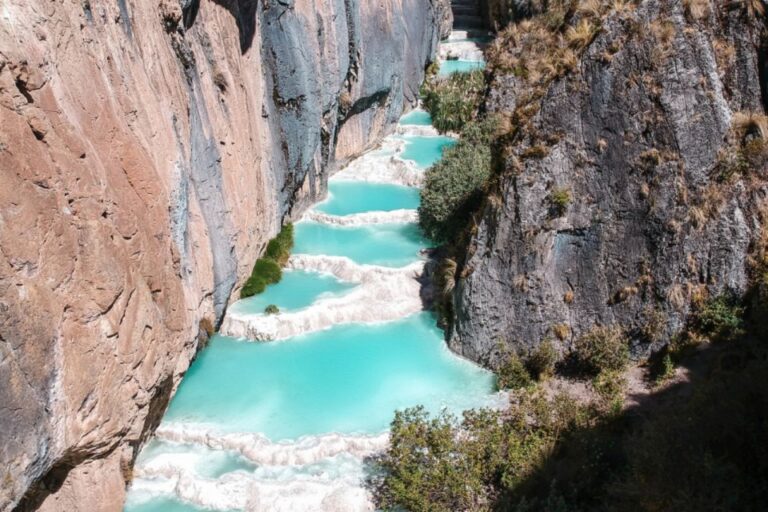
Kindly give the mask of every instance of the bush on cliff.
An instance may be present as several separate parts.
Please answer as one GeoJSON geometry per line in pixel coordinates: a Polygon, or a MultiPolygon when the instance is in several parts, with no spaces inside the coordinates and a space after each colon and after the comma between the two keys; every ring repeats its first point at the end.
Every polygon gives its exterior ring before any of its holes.
{"type": "Polygon", "coordinates": [[[293,237],[294,233],[293,226],[290,222],[284,226],[276,237],[269,242],[265,253],[265,257],[276,261],[280,266],[284,266],[290,256],[291,251],[293,247],[293,237]]]}
{"type": "Polygon", "coordinates": [[[251,275],[241,290],[241,298],[245,298],[262,293],[269,284],[273,284],[279,282],[282,277],[282,272],[281,268],[288,260],[293,244],[293,228],[292,224],[286,224],[278,235],[269,242],[264,256],[255,262],[251,275]]]}
{"type": "Polygon", "coordinates": [[[421,204],[419,208],[419,223],[426,235],[438,242],[445,243],[455,238],[465,225],[470,213],[476,208],[482,198],[482,190],[491,172],[491,155],[490,142],[495,124],[495,120],[485,120],[480,122],[473,122],[466,126],[458,143],[445,151],[443,159],[427,170],[421,194],[421,204]]]}
{"type": "Polygon", "coordinates": [[[431,115],[435,128],[441,132],[461,132],[468,123],[476,119],[479,108],[483,100],[486,87],[483,71],[477,70],[466,73],[455,73],[444,79],[430,81],[425,88],[424,95],[424,105],[431,115]]]}
{"type": "Polygon", "coordinates": [[[511,352],[505,356],[497,371],[497,385],[500,390],[513,390],[526,388],[533,384],[533,380],[525,364],[516,352],[511,352]]]}
{"type": "Polygon", "coordinates": [[[377,506],[382,510],[401,509],[418,512],[513,510],[502,503],[507,490],[513,488],[536,473],[542,461],[550,454],[561,438],[576,426],[584,425],[589,419],[587,411],[565,395],[558,395],[551,399],[538,392],[524,391],[508,411],[475,410],[466,412],[462,421],[445,412],[431,419],[422,406],[397,412],[391,426],[391,442],[389,450],[375,460],[383,472],[373,474],[370,480],[377,506]]]}
{"type": "Polygon", "coordinates": [[[714,341],[726,341],[735,339],[743,333],[743,316],[744,310],[739,299],[731,294],[725,294],[707,301],[695,312],[693,321],[694,327],[699,333],[714,341]]]}
{"type": "Polygon", "coordinates": [[[621,329],[616,326],[597,326],[577,339],[574,346],[575,354],[577,360],[584,371],[591,375],[596,376],[603,372],[615,372],[624,370],[629,362],[629,347],[621,329]]]}

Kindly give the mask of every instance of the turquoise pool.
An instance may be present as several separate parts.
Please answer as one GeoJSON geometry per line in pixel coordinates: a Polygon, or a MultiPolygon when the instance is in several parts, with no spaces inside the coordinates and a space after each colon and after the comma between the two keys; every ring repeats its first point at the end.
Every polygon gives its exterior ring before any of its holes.
{"type": "Polygon", "coordinates": [[[442,62],[439,72],[439,75],[446,76],[456,73],[469,72],[479,69],[485,69],[485,61],[455,60],[447,60],[442,62]]]}
{"type": "Polygon", "coordinates": [[[401,118],[399,122],[400,125],[411,126],[430,126],[432,123],[431,117],[429,113],[425,111],[421,110],[413,110],[401,118]]]}
{"type": "MultiPolygon", "coordinates": [[[[283,445],[278,445],[276,458],[259,465],[243,457],[235,448],[184,438],[188,445],[157,439],[145,446],[138,459],[138,470],[143,466],[150,476],[138,476],[128,494],[125,512],[204,512],[200,508],[181,502],[213,503],[225,512],[237,512],[226,507],[250,507],[246,494],[255,491],[265,510],[309,510],[322,499],[324,486],[342,482],[357,488],[368,467],[362,456],[346,449],[334,451],[334,435],[375,434],[386,432],[396,410],[421,404],[433,413],[445,408],[457,413],[468,408],[489,405],[494,401],[495,379],[492,374],[450,353],[431,313],[421,312],[400,320],[376,324],[338,324],[329,329],[275,342],[249,342],[215,334],[207,348],[198,355],[183,379],[160,425],[178,431],[193,429],[215,437],[219,434],[255,434],[292,446],[308,442],[314,455],[293,463],[282,462],[283,445]]],[[[429,245],[415,224],[376,224],[346,227],[304,220],[295,224],[294,254],[346,256],[358,263],[400,268],[420,260],[420,251],[429,245]]],[[[234,303],[232,312],[261,314],[267,305],[276,304],[283,312],[307,308],[324,296],[346,294],[357,285],[338,281],[334,276],[304,271],[285,271],[282,282],[268,287],[264,294],[234,303]]],[[[419,190],[397,185],[331,180],[329,199],[316,207],[321,212],[342,216],[366,212],[418,208],[419,190]]],[[[447,137],[404,136],[405,146],[400,158],[413,160],[421,169],[433,165],[454,141],[447,137]]],[[[402,120],[404,124],[426,125],[430,121],[425,112],[414,112],[402,120]]]]}
{"type": "Polygon", "coordinates": [[[240,314],[261,314],[268,305],[272,304],[277,306],[282,311],[291,311],[305,308],[323,296],[332,295],[339,295],[355,286],[354,284],[342,282],[330,275],[299,270],[288,270],[283,272],[283,279],[278,283],[268,286],[265,291],[261,294],[237,301],[229,308],[232,312],[240,314]]]}
{"type": "Polygon", "coordinates": [[[475,404],[493,388],[493,378],[491,374],[454,356],[448,351],[433,316],[427,312],[399,321],[376,325],[343,325],[283,342],[245,343],[218,335],[193,364],[173,400],[163,421],[204,424],[219,432],[259,432],[274,440],[294,439],[302,436],[326,433],[378,433],[387,429],[394,410],[421,404],[434,412],[445,406],[458,410],[475,404]]]}
{"type": "Polygon", "coordinates": [[[443,150],[457,143],[453,138],[444,136],[431,137],[429,136],[404,136],[403,138],[406,142],[406,146],[399,158],[413,161],[421,168],[425,169],[431,166],[442,158],[443,150]]]}
{"type": "Polygon", "coordinates": [[[345,256],[358,263],[391,267],[400,267],[405,266],[419,259],[419,251],[428,244],[416,224],[381,224],[349,227],[345,226],[337,226],[307,221],[295,224],[295,239],[294,254],[345,256]]]}
{"type": "Polygon", "coordinates": [[[402,186],[394,184],[331,180],[328,185],[329,191],[328,199],[317,205],[316,209],[324,213],[340,216],[372,211],[391,211],[401,209],[417,209],[421,200],[418,188],[402,186]]]}

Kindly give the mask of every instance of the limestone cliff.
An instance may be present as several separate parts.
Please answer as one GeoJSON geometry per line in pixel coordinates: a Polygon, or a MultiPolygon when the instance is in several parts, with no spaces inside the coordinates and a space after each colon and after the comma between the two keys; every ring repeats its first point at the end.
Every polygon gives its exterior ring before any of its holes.
{"type": "Polygon", "coordinates": [[[328,174],[338,164],[377,142],[414,98],[436,44],[446,2],[418,0],[183,0],[62,0],[4,0],[0,5],[0,355],[0,510],[119,511],[136,450],[156,425],[198,345],[216,325],[267,241],[285,220],[297,217],[308,203],[323,195],[328,174]]]}
{"type": "Polygon", "coordinates": [[[507,52],[506,63],[493,62],[487,109],[513,125],[495,148],[498,169],[485,204],[477,215],[453,297],[455,316],[450,334],[450,347],[469,358],[493,365],[499,341],[524,349],[550,338],[566,351],[574,339],[597,324],[622,326],[632,340],[635,354],[647,354],[681,329],[696,297],[712,296],[725,292],[743,293],[749,284],[749,254],[764,229],[768,171],[766,167],[766,44],[762,2],[682,2],[643,0],[637,4],[592,2],[566,13],[569,28],[551,36],[551,46],[520,56],[514,48],[536,45],[543,32],[526,23],[501,34],[496,53],[507,52]]]}

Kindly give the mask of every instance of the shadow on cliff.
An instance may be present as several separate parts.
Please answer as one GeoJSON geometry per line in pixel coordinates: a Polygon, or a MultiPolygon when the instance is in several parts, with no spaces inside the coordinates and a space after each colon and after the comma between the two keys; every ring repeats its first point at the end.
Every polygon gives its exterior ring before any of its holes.
{"type": "Polygon", "coordinates": [[[503,494],[496,509],[507,511],[623,511],[756,511],[768,509],[768,341],[747,339],[727,344],[710,346],[691,355],[684,364],[688,376],[685,381],[670,386],[649,396],[638,397],[638,405],[596,426],[566,434],[561,444],[543,461],[536,472],[503,494]]]}
{"type": "MultiPolygon", "coordinates": [[[[241,54],[245,54],[252,47],[255,34],[256,22],[256,15],[258,4],[258,0],[212,0],[217,4],[225,8],[235,18],[239,32],[241,54]]],[[[200,4],[201,0],[187,0],[182,7],[184,25],[187,30],[194,25],[200,8],[200,4]]]]}

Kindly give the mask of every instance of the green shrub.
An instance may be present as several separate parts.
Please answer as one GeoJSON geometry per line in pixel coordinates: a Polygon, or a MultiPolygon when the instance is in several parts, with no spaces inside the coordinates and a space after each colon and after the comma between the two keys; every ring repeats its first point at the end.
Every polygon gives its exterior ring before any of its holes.
{"type": "Polygon", "coordinates": [[[597,375],[604,371],[623,371],[629,363],[629,349],[622,330],[616,326],[597,326],[577,339],[574,346],[576,359],[584,370],[591,375],[597,375]]]}
{"type": "Polygon", "coordinates": [[[624,395],[627,382],[621,370],[604,370],[592,379],[592,386],[600,399],[600,404],[604,411],[608,411],[612,414],[620,412],[624,402],[624,395]]]}
{"type": "Polygon", "coordinates": [[[271,315],[278,314],[280,310],[279,309],[276,305],[272,304],[271,304],[266,307],[264,311],[267,315],[271,315]]]}
{"type": "Polygon", "coordinates": [[[542,393],[527,391],[521,393],[518,401],[505,413],[487,410],[466,411],[461,422],[445,413],[431,420],[422,407],[397,412],[391,427],[390,445],[387,451],[377,458],[379,469],[369,478],[377,508],[383,510],[407,510],[411,512],[438,512],[511,510],[495,501],[538,472],[546,457],[556,446],[563,434],[588,420],[587,410],[562,393],[550,399],[542,393]]]}
{"type": "Polygon", "coordinates": [[[422,406],[397,412],[391,426],[390,449],[378,462],[386,474],[374,493],[380,509],[386,510],[401,507],[412,512],[433,511],[474,510],[483,487],[477,483],[478,468],[472,468],[460,452],[456,437],[456,419],[445,412],[432,420],[422,406]]]}
{"type": "Polygon", "coordinates": [[[559,216],[564,215],[571,200],[571,193],[569,189],[566,188],[554,189],[550,195],[550,201],[553,209],[555,213],[559,216]]]}
{"type": "Polygon", "coordinates": [[[421,203],[419,207],[419,223],[427,236],[438,242],[443,243],[454,239],[465,226],[470,214],[477,206],[482,198],[482,190],[491,172],[491,152],[489,142],[493,131],[494,121],[485,121],[481,123],[472,123],[466,127],[461,140],[454,146],[446,150],[442,159],[427,171],[421,193],[421,203]]]}
{"type": "Polygon", "coordinates": [[[433,124],[437,130],[444,133],[449,131],[460,132],[466,125],[477,117],[478,111],[484,97],[486,86],[483,70],[477,70],[466,73],[455,73],[444,79],[430,82],[425,89],[424,105],[431,115],[433,124]]]}
{"type": "Polygon", "coordinates": [[[281,266],[285,264],[290,256],[290,252],[293,246],[293,224],[286,224],[278,235],[268,243],[264,257],[258,259],[254,265],[251,275],[244,285],[241,291],[241,298],[245,298],[262,293],[269,284],[273,284],[279,282],[282,277],[281,266]]]}
{"type": "Polygon", "coordinates": [[[547,339],[540,343],[538,347],[530,353],[526,361],[526,365],[532,377],[538,380],[546,379],[554,374],[555,368],[559,358],[559,355],[553,343],[547,339]]]}
{"type": "Polygon", "coordinates": [[[266,258],[260,258],[254,266],[253,273],[259,275],[262,280],[267,284],[273,284],[279,282],[282,276],[282,272],[280,266],[276,261],[266,258]]]}
{"type": "Polygon", "coordinates": [[[241,291],[241,298],[245,298],[262,293],[265,289],[267,285],[260,277],[252,274],[246,282],[243,287],[241,291]]]}
{"type": "Polygon", "coordinates": [[[732,340],[739,336],[743,333],[743,320],[744,308],[740,305],[740,301],[734,296],[730,294],[726,294],[715,298],[704,304],[695,314],[694,324],[697,331],[715,341],[725,341],[732,340]]]}
{"type": "Polygon", "coordinates": [[[499,389],[504,390],[514,390],[529,387],[533,382],[528,370],[518,354],[514,352],[505,355],[503,360],[497,372],[497,384],[499,389]]]}
{"type": "Polygon", "coordinates": [[[264,258],[274,259],[280,266],[284,266],[290,256],[293,245],[293,224],[290,223],[285,225],[277,236],[268,243],[264,258]]]}

